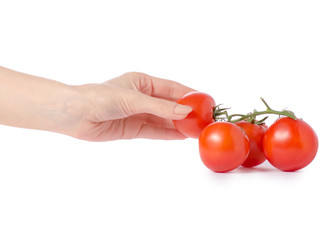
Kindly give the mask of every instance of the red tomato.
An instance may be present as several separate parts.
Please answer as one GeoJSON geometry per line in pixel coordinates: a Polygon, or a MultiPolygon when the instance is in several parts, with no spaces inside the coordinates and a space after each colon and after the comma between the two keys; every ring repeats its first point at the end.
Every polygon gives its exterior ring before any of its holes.
{"type": "Polygon", "coordinates": [[[177,101],[177,103],[190,106],[193,110],[185,119],[181,120],[173,120],[176,129],[184,135],[188,137],[198,138],[204,128],[209,124],[214,122],[213,115],[213,111],[215,107],[215,102],[213,98],[209,95],[204,93],[198,92],[192,92],[187,94],[177,101]]]}
{"type": "Polygon", "coordinates": [[[316,155],[318,147],[318,139],[316,134],[312,128],[307,123],[300,119],[296,120],[288,117],[284,117],[279,119],[272,125],[268,129],[265,134],[263,144],[264,152],[269,162],[275,167],[284,171],[295,171],[303,168],[312,162],[316,155]]]}
{"type": "Polygon", "coordinates": [[[250,149],[249,154],[246,160],[242,165],[242,166],[247,167],[253,167],[258,165],[262,163],[266,160],[266,158],[263,151],[263,140],[267,127],[266,125],[258,125],[244,121],[242,121],[235,124],[237,125],[243,129],[247,136],[250,142],[250,149]]]}
{"type": "Polygon", "coordinates": [[[205,127],[201,134],[199,138],[199,150],[201,159],[206,167],[216,172],[226,172],[234,169],[241,165],[245,161],[248,154],[250,145],[247,137],[244,133],[239,127],[234,124],[226,122],[215,122],[205,127]]]}

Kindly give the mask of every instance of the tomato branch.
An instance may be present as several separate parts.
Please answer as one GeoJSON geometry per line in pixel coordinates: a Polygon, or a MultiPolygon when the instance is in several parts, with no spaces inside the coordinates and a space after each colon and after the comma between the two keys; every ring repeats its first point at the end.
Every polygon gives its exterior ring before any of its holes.
{"type": "Polygon", "coordinates": [[[278,111],[271,108],[262,97],[261,99],[262,101],[266,107],[266,110],[262,111],[260,111],[254,110],[253,112],[245,114],[235,114],[229,115],[227,110],[230,108],[220,108],[220,105],[217,105],[214,109],[213,118],[214,116],[215,121],[224,121],[234,123],[241,121],[247,121],[255,124],[260,125],[264,124],[264,121],[269,117],[267,116],[260,120],[256,120],[256,117],[260,115],[271,114],[273,114],[281,116],[286,116],[296,120],[297,119],[293,112],[286,110],[278,111]]]}

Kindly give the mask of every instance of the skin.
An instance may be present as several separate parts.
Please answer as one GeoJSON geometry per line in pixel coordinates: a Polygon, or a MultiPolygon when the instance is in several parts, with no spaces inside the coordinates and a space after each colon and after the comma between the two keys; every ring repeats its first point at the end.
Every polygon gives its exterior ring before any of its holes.
{"type": "Polygon", "coordinates": [[[183,119],[193,110],[189,107],[175,103],[180,98],[186,94],[195,90],[176,82],[147,75],[143,73],[131,72],[102,83],[80,85],[76,86],[64,84],[56,81],[23,73],[0,67],[0,124],[17,127],[42,130],[64,134],[83,140],[94,141],[106,141],[120,139],[145,138],[154,139],[185,139],[186,137],[177,131],[171,121],[183,119]]]}

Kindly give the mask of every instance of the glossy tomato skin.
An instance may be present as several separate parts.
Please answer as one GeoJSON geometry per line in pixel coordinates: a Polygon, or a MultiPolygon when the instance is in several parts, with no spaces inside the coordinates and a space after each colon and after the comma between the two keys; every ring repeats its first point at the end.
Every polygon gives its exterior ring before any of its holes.
{"type": "Polygon", "coordinates": [[[258,125],[244,121],[239,122],[235,124],[242,128],[247,136],[250,142],[250,149],[249,154],[246,160],[242,165],[242,166],[247,167],[253,167],[259,165],[265,161],[266,159],[265,155],[263,151],[263,140],[267,127],[266,125],[258,125]]]}
{"type": "Polygon", "coordinates": [[[190,106],[193,110],[185,119],[181,120],[174,120],[173,122],[177,130],[187,137],[195,138],[199,137],[203,129],[209,124],[214,122],[213,115],[213,111],[216,105],[214,99],[209,95],[205,93],[199,92],[192,92],[187,94],[177,101],[177,103],[190,106]]]}
{"type": "Polygon", "coordinates": [[[275,167],[284,171],[295,171],[304,168],[313,161],[317,153],[318,147],[318,139],[315,132],[307,123],[300,119],[295,120],[288,117],[284,117],[279,119],[273,124],[269,128],[266,132],[264,137],[263,144],[264,152],[269,162],[275,167]]]}
{"type": "Polygon", "coordinates": [[[201,134],[199,138],[199,151],[201,159],[205,166],[215,172],[225,172],[230,171],[238,167],[245,161],[248,154],[250,145],[247,137],[241,129],[236,125],[231,123],[223,122],[215,122],[205,127],[201,134]]]}

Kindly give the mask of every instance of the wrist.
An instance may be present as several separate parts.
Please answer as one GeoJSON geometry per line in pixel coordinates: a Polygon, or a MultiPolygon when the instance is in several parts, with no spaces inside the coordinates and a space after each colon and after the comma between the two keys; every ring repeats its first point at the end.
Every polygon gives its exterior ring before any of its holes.
{"type": "Polygon", "coordinates": [[[56,132],[71,136],[75,136],[77,127],[82,119],[83,115],[84,107],[84,99],[78,86],[62,84],[59,89],[59,95],[55,99],[55,103],[51,105],[48,118],[49,124],[45,130],[56,132]]]}

